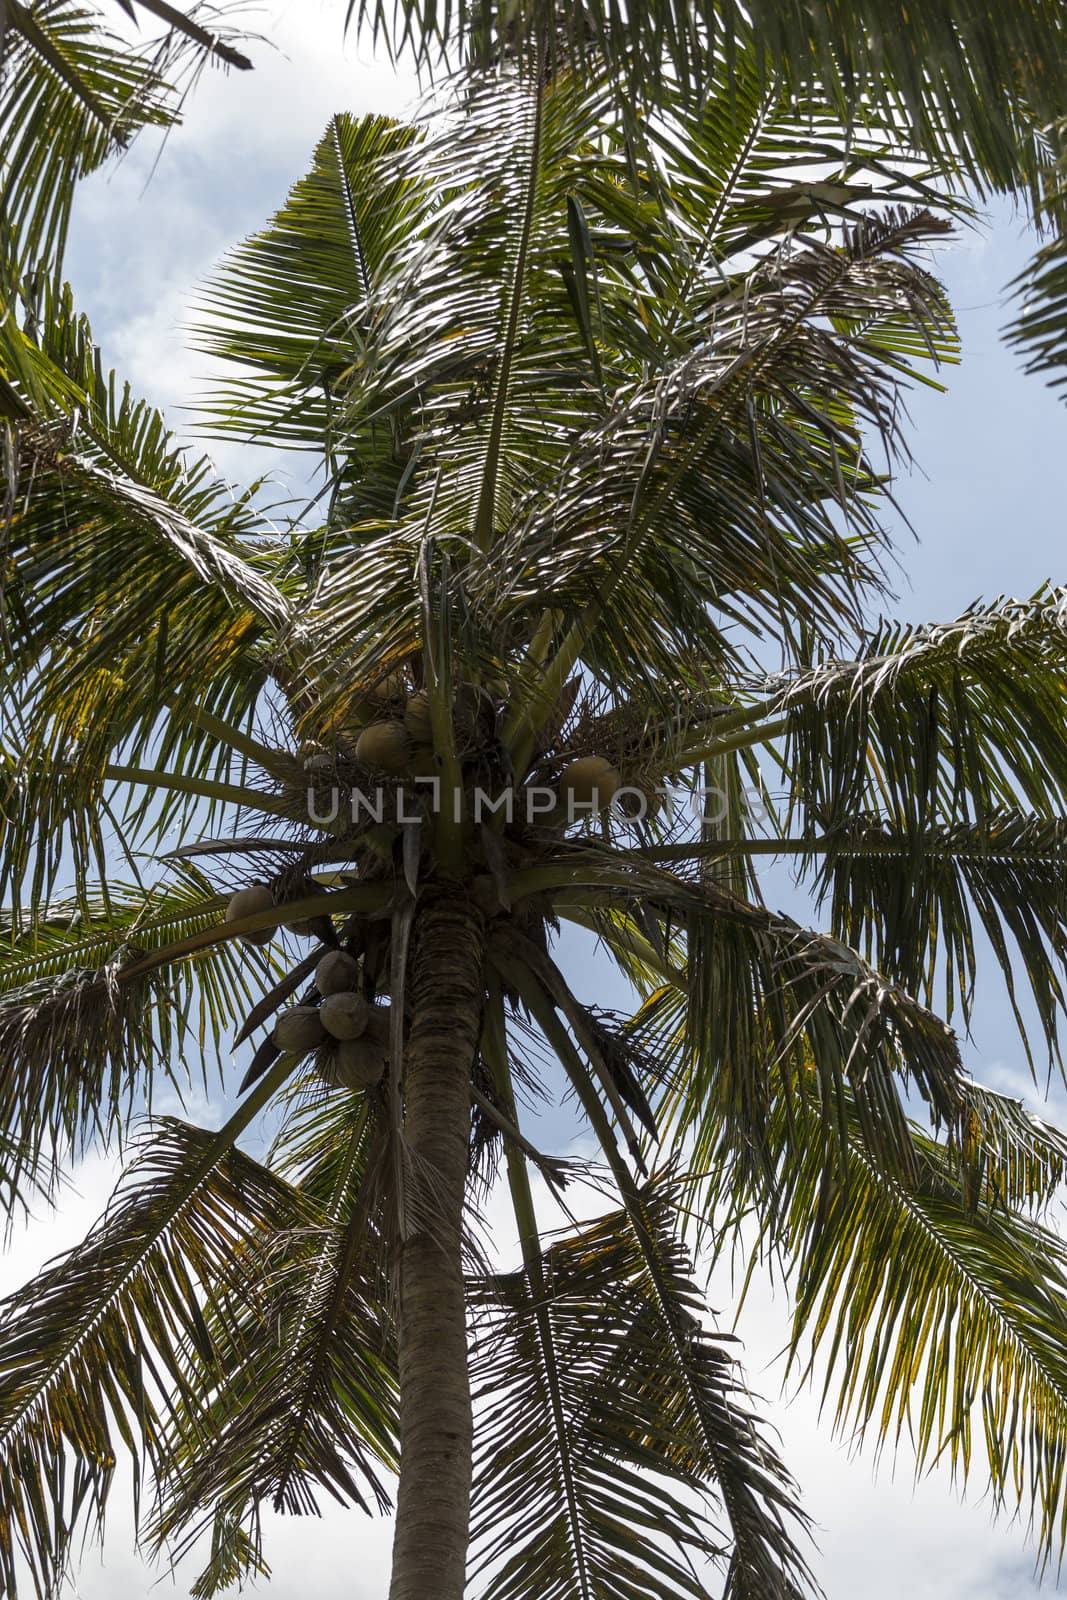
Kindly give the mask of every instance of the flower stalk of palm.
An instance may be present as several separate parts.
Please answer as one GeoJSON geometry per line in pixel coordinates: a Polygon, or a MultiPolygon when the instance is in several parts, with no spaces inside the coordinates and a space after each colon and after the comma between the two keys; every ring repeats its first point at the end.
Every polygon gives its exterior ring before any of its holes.
{"type": "Polygon", "coordinates": [[[1067,1262],[1039,1215],[1063,1177],[1064,1137],[966,1077],[951,1012],[968,1016],[975,922],[1029,985],[1054,1052],[1064,946],[1064,596],[1052,590],[921,631],[864,622],[879,585],[883,472],[866,441],[899,449],[900,388],[956,352],[951,313],[925,259],[949,228],[888,112],[841,138],[832,113],[769,83],[750,39],[697,112],[679,97],[636,138],[616,121],[607,84],[559,73],[466,75],[419,125],[336,118],[279,216],[230,256],[206,292],[202,340],[235,367],[205,413],[216,432],[321,454],[328,493],[285,521],[182,457],[157,414],[108,382],[68,296],[55,295],[30,334],[10,316],[0,327],[0,371],[18,406],[8,426],[3,889],[10,906],[0,1014],[0,1172],[10,1204],[95,1133],[123,1128],[154,1077],[230,1033],[255,1044],[232,1117],[218,1133],[157,1117],[101,1225],[6,1304],[0,1326],[0,1562],[45,1591],[67,1558],[77,1511],[103,1509],[118,1444],[134,1442],[156,1483],[144,1534],[180,1553],[211,1529],[202,1595],[261,1568],[259,1507],[306,1513],[323,1494],[374,1509],[400,1464],[391,1600],[617,1595],[702,1596],[717,1567],[732,1600],[808,1591],[803,1513],[702,1303],[690,1251],[740,1238],[780,1252],[796,1289],[796,1356],[813,1342],[847,1420],[885,1436],[912,1416],[918,1458],[976,1462],[975,1404],[996,1497],[1022,1499],[1051,1551],[1065,1502],[1067,1262]],[[615,1209],[546,1242],[533,1177],[559,1193],[589,1172],[540,1148],[527,1110],[553,1057],[597,1140],[615,1209]],[[637,992],[628,1020],[581,1002],[555,955],[562,924],[592,931],[637,992]],[[769,854],[807,871],[829,907],[821,934],[765,908],[757,869],[769,854]],[[512,1272],[486,1264],[474,1239],[477,1199],[498,1172],[512,1200],[522,1259],[512,1272]],[[741,803],[773,760],[791,800],[771,837],[741,803]],[[835,181],[792,196],[787,234],[776,201],[782,169],[817,155],[835,181]],[[701,826],[624,800],[666,787],[714,800],[701,826]],[[280,1131],[261,1162],[236,1145],[268,1106],[280,1131]],[[575,825],[566,800],[593,794],[592,772],[620,797],[575,825]],[[147,849],[166,863],[157,887],[115,865],[147,849]],[[756,665],[761,632],[780,645],[789,668],[768,678],[756,665]],[[363,1032],[319,1040],[333,998],[363,1032]],[[476,803],[513,792],[513,812],[476,803]]]}

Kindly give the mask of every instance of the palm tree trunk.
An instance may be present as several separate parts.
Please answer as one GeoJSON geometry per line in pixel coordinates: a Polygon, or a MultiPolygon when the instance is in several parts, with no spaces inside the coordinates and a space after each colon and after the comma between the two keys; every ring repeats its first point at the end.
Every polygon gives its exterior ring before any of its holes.
{"type": "Polygon", "coordinates": [[[478,1041],[483,995],[484,926],[481,914],[461,893],[430,898],[419,911],[410,971],[413,1017],[405,1060],[404,1094],[408,1173],[406,1232],[400,1259],[400,1332],[399,1351],[401,1466],[390,1600],[463,1600],[467,1556],[473,1427],[468,1370],[461,1236],[469,1147],[472,1066],[478,1041]]]}

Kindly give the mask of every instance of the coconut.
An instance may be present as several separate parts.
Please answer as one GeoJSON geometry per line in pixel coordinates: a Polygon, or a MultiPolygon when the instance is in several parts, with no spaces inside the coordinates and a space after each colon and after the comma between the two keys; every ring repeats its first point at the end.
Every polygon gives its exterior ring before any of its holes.
{"type": "Polygon", "coordinates": [[[429,695],[424,691],[418,691],[407,700],[404,716],[404,726],[413,741],[420,744],[432,744],[433,735],[429,695]]]}
{"type": "Polygon", "coordinates": [[[330,993],[323,1001],[319,1013],[322,1026],[334,1039],[349,1040],[358,1037],[365,1031],[368,1021],[369,1007],[361,995],[350,991],[330,993]]]}
{"type": "MultiPolygon", "coordinates": [[[[225,914],[225,922],[231,923],[273,908],[275,902],[273,894],[265,884],[254,884],[235,893],[228,902],[225,914]]],[[[243,934],[242,939],[246,944],[260,946],[270,942],[275,935],[275,928],[266,928],[243,934]]]]}
{"type": "MultiPolygon", "coordinates": [[[[286,921],[283,925],[288,931],[300,937],[309,938],[318,937],[314,922],[319,919],[299,919],[294,921],[286,921]]],[[[311,895],[322,894],[326,892],[322,887],[314,882],[304,885],[295,898],[306,898],[311,895]]]]}
{"type": "Polygon", "coordinates": [[[336,1042],[320,1052],[317,1062],[321,1076],[331,1088],[357,1091],[372,1087],[381,1081],[387,1065],[387,1053],[380,1043],[365,1037],[336,1042]]]}
{"type": "Polygon", "coordinates": [[[391,701],[400,698],[408,693],[408,687],[403,673],[397,669],[385,674],[373,687],[370,692],[375,699],[381,701],[391,701]]]}
{"type": "Polygon", "coordinates": [[[315,969],[314,978],[315,986],[321,995],[329,996],[357,989],[360,975],[360,965],[356,958],[345,951],[331,950],[322,957],[315,969]]]}
{"type": "Polygon", "coordinates": [[[365,1029],[365,1036],[384,1047],[388,1046],[390,1039],[391,1013],[391,1007],[387,1004],[380,1006],[370,1006],[365,1029]]]}
{"type": "Polygon", "coordinates": [[[315,775],[329,772],[336,768],[336,758],[331,753],[317,749],[315,752],[307,755],[303,761],[304,772],[315,775]]]}
{"type": "Polygon", "coordinates": [[[398,775],[402,775],[408,771],[412,752],[412,744],[404,725],[398,721],[381,721],[370,725],[360,734],[355,751],[357,760],[364,766],[398,775]]]}
{"type": "Polygon", "coordinates": [[[490,692],[481,686],[467,682],[459,685],[455,698],[455,723],[460,735],[471,737],[480,731],[487,732],[491,730],[496,718],[496,704],[490,692]]]}
{"type": "Polygon", "coordinates": [[[605,757],[590,756],[577,759],[568,765],[561,774],[559,786],[561,797],[580,805],[596,804],[597,809],[604,809],[609,805],[622,782],[619,772],[605,757]]]}
{"type": "Polygon", "coordinates": [[[273,1042],[282,1050],[305,1054],[321,1045],[325,1036],[318,1009],[312,1006],[297,1006],[281,1014],[276,1020],[273,1031],[273,1042]]]}

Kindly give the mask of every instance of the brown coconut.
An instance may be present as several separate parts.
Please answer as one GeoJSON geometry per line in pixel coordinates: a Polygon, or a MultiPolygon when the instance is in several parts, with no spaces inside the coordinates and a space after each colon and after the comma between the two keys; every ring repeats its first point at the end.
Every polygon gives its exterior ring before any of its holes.
{"type": "Polygon", "coordinates": [[[360,965],[357,959],[346,951],[330,950],[317,964],[314,975],[314,985],[323,997],[357,989],[360,977],[360,965]]]}
{"type": "MultiPolygon", "coordinates": [[[[254,884],[236,892],[229,900],[225,914],[225,922],[230,923],[271,909],[275,904],[274,895],[266,885],[254,884]]],[[[276,933],[276,928],[267,928],[252,932],[241,935],[243,943],[258,946],[268,944],[276,933]]]]}
{"type": "Polygon", "coordinates": [[[404,716],[404,726],[413,741],[418,744],[433,744],[433,733],[429,694],[423,690],[411,695],[407,701],[404,716]]]}
{"type": "Polygon", "coordinates": [[[358,1037],[367,1029],[369,1006],[362,996],[350,990],[331,994],[325,997],[319,1011],[322,1027],[336,1040],[349,1040],[358,1037]]]}
{"type": "Polygon", "coordinates": [[[375,1041],[384,1047],[388,1047],[390,1041],[391,1011],[390,1005],[386,1004],[380,1006],[370,1005],[365,1032],[366,1037],[375,1041]]]}
{"type": "Polygon", "coordinates": [[[412,742],[403,724],[398,721],[380,721],[370,725],[360,734],[355,751],[357,760],[366,767],[398,775],[408,773],[412,754],[412,742]]]}
{"type": "MultiPolygon", "coordinates": [[[[299,919],[294,921],[288,921],[283,924],[286,930],[300,937],[313,938],[318,936],[312,919],[299,919]]],[[[311,894],[320,894],[325,892],[319,885],[314,885],[303,890],[297,897],[304,898],[311,894]]]]}
{"type": "Polygon", "coordinates": [[[398,699],[408,694],[408,686],[403,673],[399,670],[394,670],[385,674],[371,689],[371,693],[375,700],[382,701],[390,701],[398,699]]]}
{"type": "Polygon", "coordinates": [[[305,1054],[318,1047],[324,1042],[325,1035],[318,1008],[311,1006],[297,1006],[279,1015],[273,1029],[273,1042],[282,1050],[305,1054]]]}
{"type": "Polygon", "coordinates": [[[606,758],[599,756],[587,756],[571,762],[561,774],[559,786],[562,800],[570,799],[577,805],[595,804],[598,809],[605,809],[611,802],[622,783],[620,773],[606,758]]]}
{"type": "Polygon", "coordinates": [[[384,1075],[387,1063],[387,1053],[379,1043],[364,1036],[359,1038],[338,1042],[319,1052],[317,1063],[322,1078],[332,1088],[356,1091],[372,1087],[379,1083],[384,1075]]]}

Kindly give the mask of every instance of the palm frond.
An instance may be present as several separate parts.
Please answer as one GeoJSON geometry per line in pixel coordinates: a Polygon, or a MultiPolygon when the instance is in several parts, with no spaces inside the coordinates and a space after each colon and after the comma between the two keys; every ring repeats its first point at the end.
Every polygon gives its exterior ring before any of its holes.
{"type": "Polygon", "coordinates": [[[5,453],[8,567],[3,595],[6,646],[4,740],[20,757],[8,810],[7,886],[16,895],[24,872],[30,872],[33,899],[48,898],[55,880],[55,858],[64,835],[78,867],[106,876],[104,852],[99,841],[107,766],[123,748],[135,754],[160,736],[160,713],[169,700],[181,733],[162,748],[190,774],[218,771],[220,747],[216,731],[198,727],[192,710],[201,705],[240,725],[252,716],[271,658],[290,626],[291,603],[264,568],[254,493],[234,498],[203,461],[188,465],[159,415],[104,374],[88,328],[65,293],[50,302],[38,346],[7,315],[0,329],[0,369],[24,404],[28,417],[10,424],[12,448],[5,453]]]}
{"type": "Polygon", "coordinates": [[[394,48],[411,48],[417,60],[431,63],[446,51],[484,65],[517,59],[530,71],[611,73],[621,109],[634,116],[679,82],[698,101],[720,64],[756,45],[763,72],[801,89],[813,88],[848,121],[849,114],[871,104],[911,118],[916,143],[947,168],[993,186],[1026,188],[1040,170],[1042,150],[1038,129],[1067,99],[1063,67],[1049,65],[1063,19],[1055,0],[1033,0],[1014,9],[1009,19],[991,0],[976,4],[936,0],[917,15],[910,6],[856,0],[799,14],[787,0],[758,0],[744,7],[732,0],[655,0],[633,15],[603,0],[565,6],[552,0],[526,0],[519,5],[460,3],[452,7],[412,0],[349,0],[348,17],[388,37],[394,48]]]}
{"type": "Polygon", "coordinates": [[[1067,1374],[1062,1335],[1067,1306],[1067,1256],[1060,1236],[1006,1204],[992,1167],[990,1189],[962,1191],[955,1153],[914,1130],[919,1169],[909,1184],[879,1168],[864,1148],[854,1109],[850,1107],[849,1160],[840,1182],[827,1186],[815,1151],[786,1174],[787,1203],[781,1235],[796,1283],[795,1358],[806,1343],[823,1373],[823,1395],[840,1427],[914,1449],[918,1468],[947,1459],[961,1483],[972,1479],[991,1489],[993,1508],[1013,1512],[1019,1500],[1045,1560],[1062,1547],[1067,1433],[1067,1374]]]}
{"type": "Polygon", "coordinates": [[[51,1594],[63,1570],[78,1520],[102,1518],[119,1448],[130,1451],[137,1483],[144,1463],[162,1465],[163,1422],[175,1395],[187,1394],[191,1356],[210,1365],[215,1356],[204,1319],[205,1309],[227,1287],[250,1303],[257,1290],[247,1271],[246,1246],[258,1233],[293,1225],[294,1198],[286,1185],[232,1147],[236,1136],[277,1087],[282,1073],[275,1073],[218,1135],[169,1119],[160,1123],[124,1179],[103,1220],[85,1241],[4,1302],[0,1316],[0,1565],[7,1593],[16,1594],[19,1565],[24,1562],[38,1595],[51,1594]]]}
{"type": "Polygon", "coordinates": [[[627,1209],[551,1243],[524,1269],[471,1284],[474,1325],[472,1384],[481,1415],[476,1482],[475,1577],[492,1600],[539,1596],[703,1596],[712,1566],[721,1561],[731,1596],[794,1596],[806,1590],[805,1569],[787,1534],[786,1519],[797,1516],[788,1480],[751,1418],[743,1383],[721,1340],[701,1324],[702,1302],[672,1231],[673,1215],[666,1189],[649,1188],[640,1195],[656,1265],[638,1242],[627,1209]],[[701,1489],[714,1482],[722,1494],[733,1529],[715,1538],[700,1508],[701,1489]]]}
{"type": "MultiPolygon", "coordinates": [[[[209,1524],[240,1531],[245,1557],[259,1553],[259,1513],[262,1505],[299,1515],[316,1512],[320,1495],[368,1510],[388,1506],[380,1470],[396,1467],[395,1337],[381,1278],[379,1191],[384,1146],[372,1104],[346,1094],[324,1100],[320,1088],[318,1101],[306,1101],[300,1122],[329,1111],[338,1136],[336,1162],[315,1161],[315,1173],[296,1190],[307,1212],[299,1226],[261,1240],[247,1264],[259,1290],[255,1304],[234,1296],[213,1314],[226,1329],[227,1365],[218,1378],[203,1372],[203,1393],[176,1403],[167,1435],[168,1479],[151,1535],[179,1555],[193,1545],[209,1524]]],[[[200,1577],[201,1594],[217,1592],[210,1571],[200,1577]]],[[[307,1135],[286,1135],[301,1144],[307,1135]]]]}
{"type": "Polygon", "coordinates": [[[60,269],[76,180],[97,169],[145,128],[165,129],[180,120],[182,78],[195,73],[205,53],[230,66],[247,69],[251,62],[214,30],[163,0],[137,0],[142,9],[167,25],[167,37],[146,47],[135,47],[111,32],[98,8],[62,0],[7,0],[0,39],[0,66],[5,80],[0,102],[0,235],[12,259],[4,265],[7,286],[23,271],[43,267],[56,274],[60,269]]]}
{"type": "Polygon", "coordinates": [[[999,964],[1022,1039],[1027,1040],[1027,1020],[1015,994],[1018,980],[1026,979],[1049,1049],[1057,1049],[1058,1017],[1065,1004],[1061,976],[1067,952],[1067,829],[1061,820],[1009,811],[987,814],[979,821],[934,828],[893,825],[881,817],[855,818],[846,841],[845,830],[823,842],[821,859],[814,858],[816,885],[830,904],[832,923],[846,942],[856,945],[888,975],[932,1004],[943,981],[945,1016],[951,1018],[958,1002],[965,1021],[969,1020],[976,977],[974,922],[982,928],[999,964]]]}

